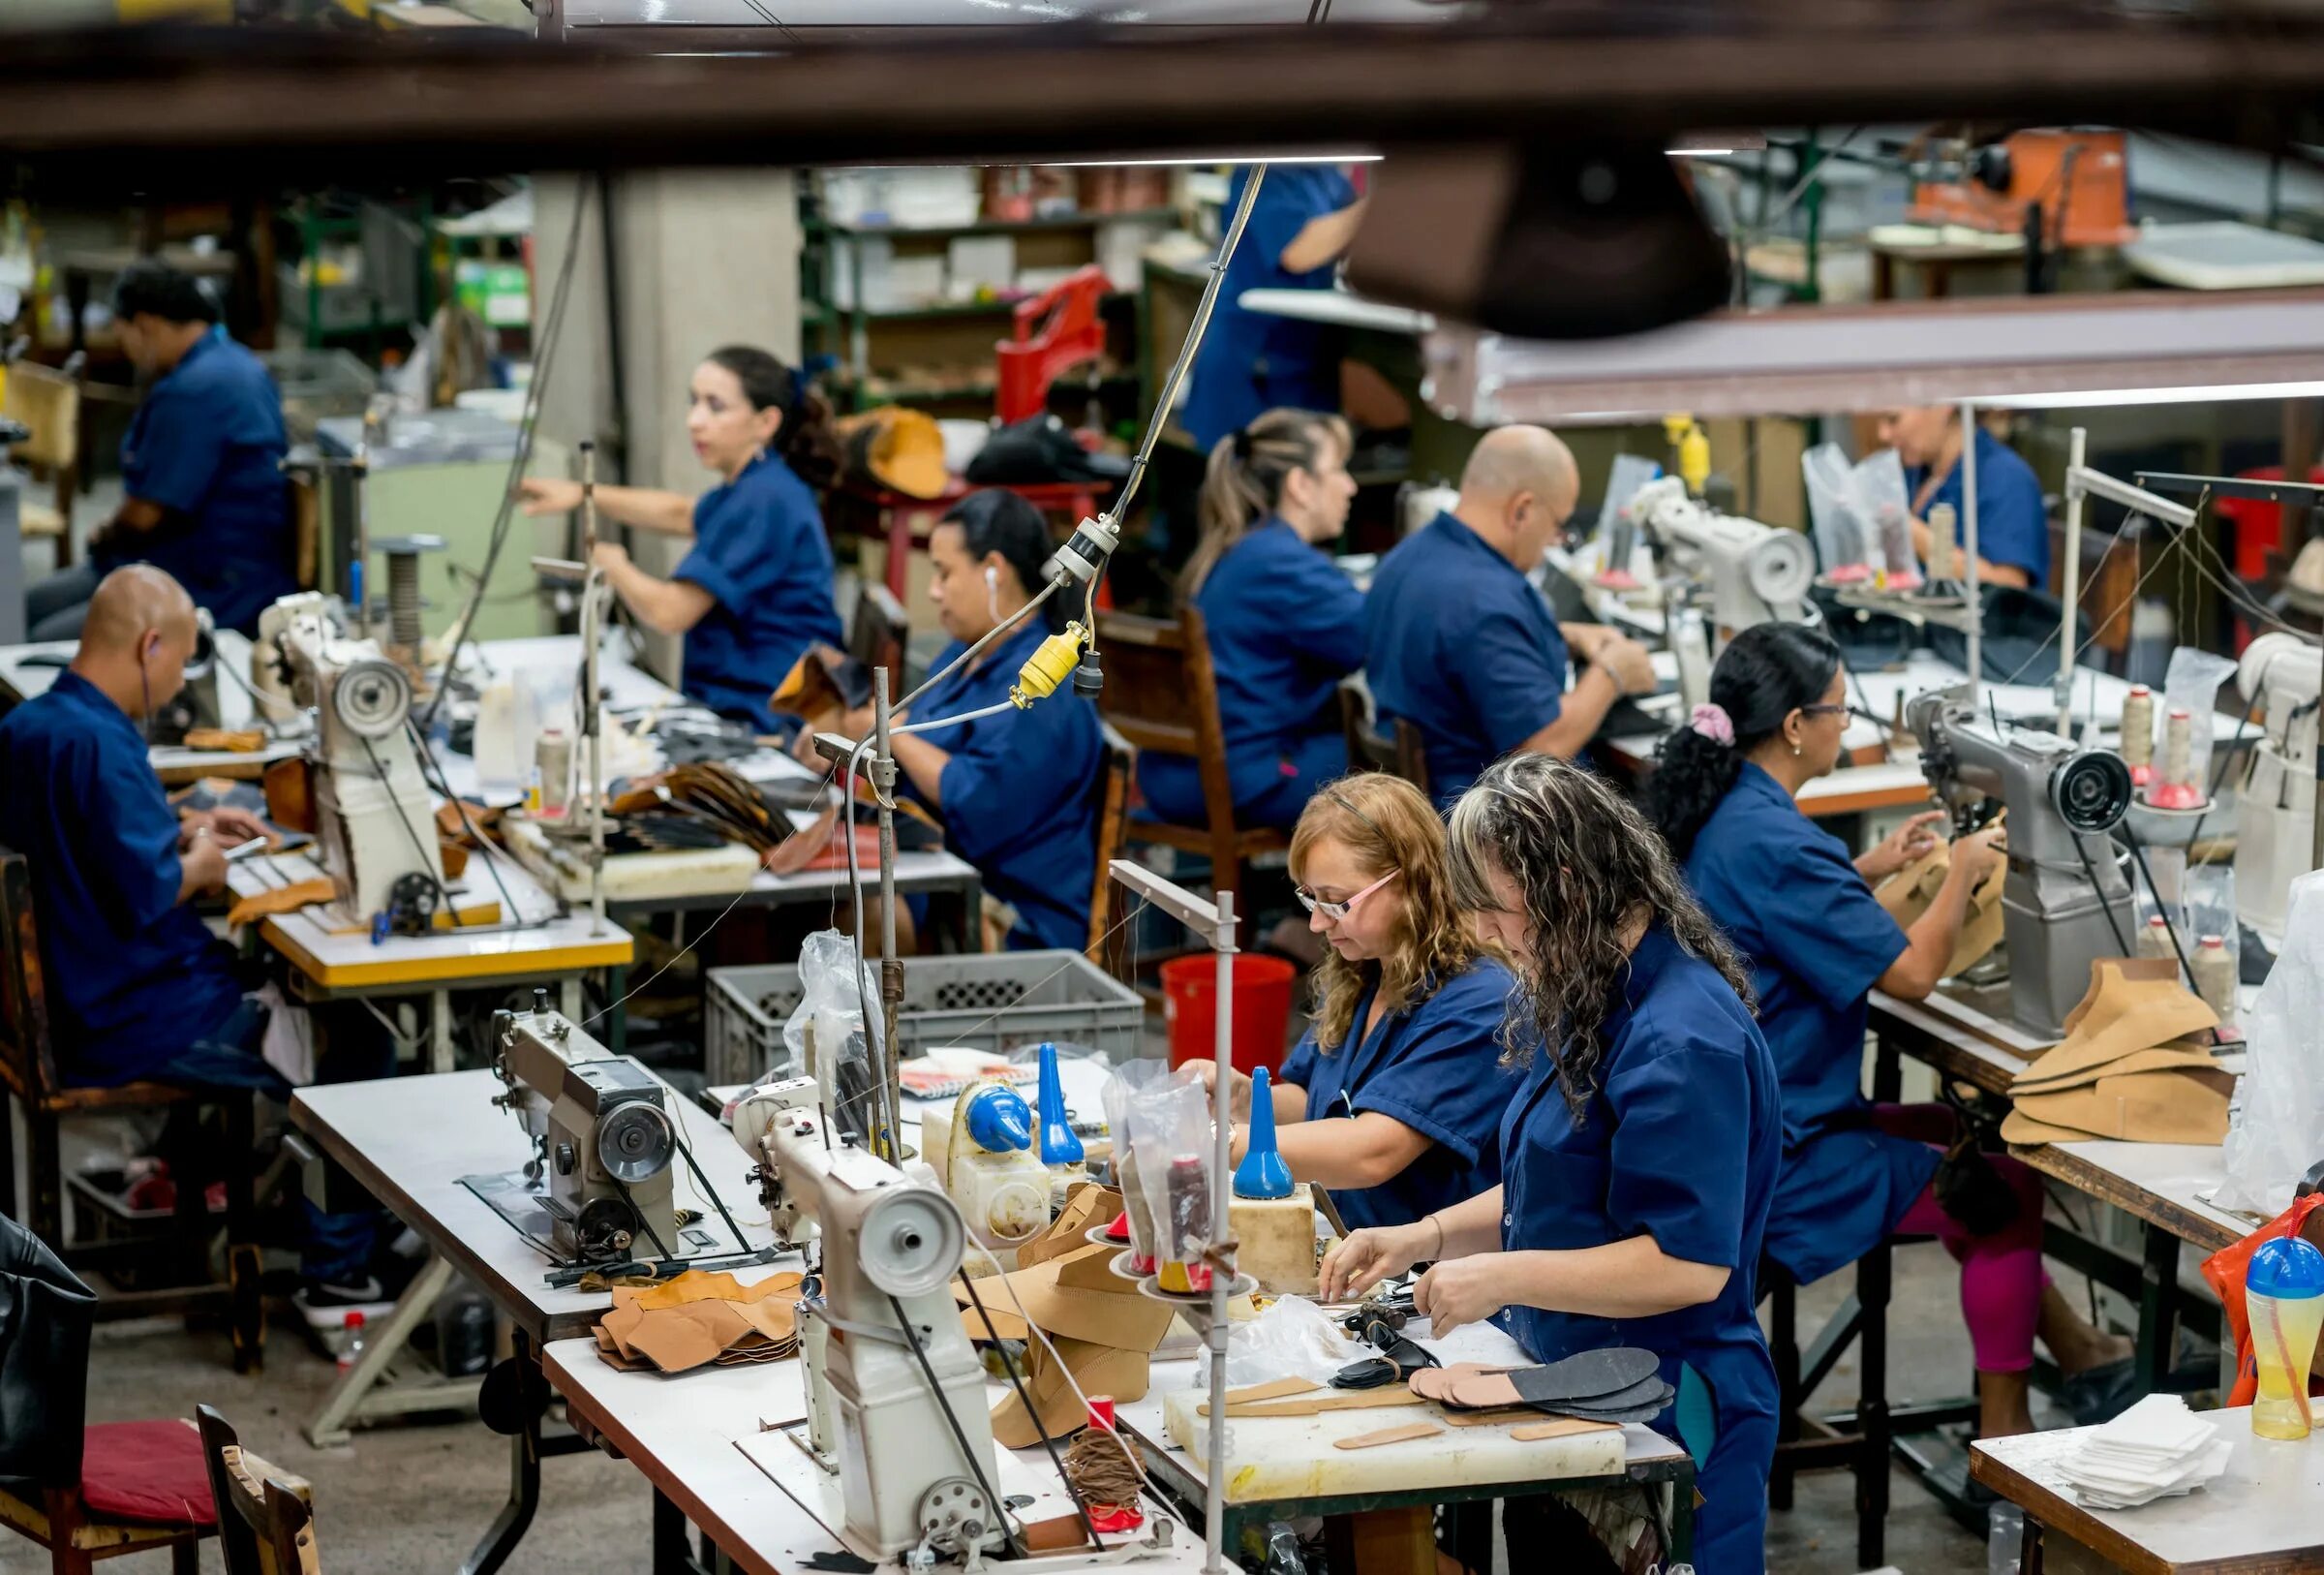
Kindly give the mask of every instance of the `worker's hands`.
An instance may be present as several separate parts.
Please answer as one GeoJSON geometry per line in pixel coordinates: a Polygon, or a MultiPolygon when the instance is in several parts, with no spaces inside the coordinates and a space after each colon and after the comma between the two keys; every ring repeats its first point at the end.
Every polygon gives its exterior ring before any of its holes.
{"type": "Polygon", "coordinates": [[[573,511],[580,507],[582,490],[578,481],[546,478],[528,478],[520,480],[518,490],[525,514],[531,518],[573,511]]]}
{"type": "Polygon", "coordinates": [[[1619,634],[1612,634],[1599,641],[1597,650],[1590,659],[1594,664],[1604,667],[1614,679],[1621,694],[1627,695],[1651,694],[1658,684],[1650,654],[1642,644],[1619,634]]]}
{"type": "Polygon", "coordinates": [[[1899,826],[1858,861],[1857,868],[1867,880],[1878,881],[1912,863],[1934,849],[1941,840],[1934,827],[1947,818],[1944,811],[1933,810],[1916,814],[1899,826]]]}
{"type": "Polygon", "coordinates": [[[273,839],[273,830],[262,818],[247,810],[232,806],[220,806],[209,811],[190,810],[182,812],[180,819],[181,845],[197,830],[204,829],[228,847],[236,846],[255,838],[273,839]]]}
{"type": "Polygon", "coordinates": [[[1430,1318],[1430,1339],[1439,1341],[1459,1327],[1487,1319],[1507,1305],[1498,1285],[1506,1284],[1508,1265],[1496,1263],[1494,1254],[1486,1253],[1437,1262],[1414,1284],[1414,1311],[1430,1318]]]}
{"type": "Polygon", "coordinates": [[[1358,1229],[1346,1238],[1326,1256],[1319,1269],[1319,1299],[1327,1303],[1356,1299],[1383,1280],[1403,1273],[1424,1255],[1441,1248],[1441,1231],[1433,1221],[1425,1220],[1407,1225],[1358,1229]]]}
{"type": "Polygon", "coordinates": [[[183,882],[186,888],[196,891],[212,891],[224,888],[229,868],[223,845],[204,827],[193,830],[182,845],[181,859],[183,882]]]}
{"type": "Polygon", "coordinates": [[[1952,845],[1952,863],[1973,885],[1980,885],[2006,862],[2006,827],[1997,824],[1957,840],[1952,845]]]}
{"type": "Polygon", "coordinates": [[[595,567],[609,575],[619,570],[629,566],[630,560],[627,550],[621,544],[609,541],[598,541],[595,547],[592,560],[595,567]]]}
{"type": "MultiPolygon", "coordinates": [[[[1239,1070],[1230,1067],[1230,1118],[1237,1123],[1248,1122],[1251,1111],[1252,1080],[1239,1070]]],[[[1200,1083],[1208,1096],[1215,1092],[1216,1063],[1209,1060],[1196,1060],[1181,1067],[1177,1075],[1183,1082],[1200,1083]]]]}

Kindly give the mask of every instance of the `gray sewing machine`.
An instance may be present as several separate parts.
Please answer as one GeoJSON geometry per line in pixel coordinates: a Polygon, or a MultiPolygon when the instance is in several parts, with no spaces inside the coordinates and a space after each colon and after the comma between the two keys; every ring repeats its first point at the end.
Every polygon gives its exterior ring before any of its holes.
{"type": "Polygon", "coordinates": [[[1957,830],[1973,829],[1973,817],[1987,799],[1999,799],[2007,809],[2008,868],[2003,886],[2004,936],[2013,1015],[2032,1034],[2061,1034],[2064,1018],[2088,992],[2093,960],[2125,955],[2133,923],[2130,892],[2107,834],[2127,814],[2132,787],[2128,767],[2112,752],[2081,748],[2052,732],[2000,724],[1972,710],[1966,685],[1917,695],[1908,705],[1908,722],[1921,744],[1923,769],[1940,800],[1954,812],[1957,830]]]}
{"type": "Polygon", "coordinates": [[[1645,483],[1632,500],[1628,510],[1680,571],[1709,588],[1711,623],[1728,635],[1765,621],[1804,622],[1815,572],[1813,549],[1803,534],[1718,512],[1688,496],[1682,479],[1669,477],[1645,483]]]}
{"type": "Polygon", "coordinates": [[[966,1234],[959,1213],[930,1178],[899,1169],[827,1127],[812,1079],[762,1085],[739,1101],[732,1124],[780,1235],[796,1246],[820,1237],[819,1289],[802,1301],[801,1356],[809,1402],[810,1451],[838,1476],[845,1537],[855,1554],[877,1560],[907,1554],[907,1567],[921,1567],[937,1553],[976,1560],[1008,1540],[1007,1511],[988,1496],[997,1476],[985,1376],[948,1286],[965,1251],[966,1234]]]}
{"type": "Polygon", "coordinates": [[[2280,935],[2285,923],[2290,884],[2297,876],[2316,867],[2315,825],[2320,689],[2324,689],[2324,654],[2292,633],[2273,633],[2255,637],[2240,661],[2239,686],[2248,696],[2257,699],[2266,717],[2265,734],[2253,747],[2238,786],[2235,873],[2237,901],[2242,920],[2261,930],[2280,935]]]}
{"type": "Polygon", "coordinates": [[[678,1147],[677,1114],[667,1106],[668,1090],[638,1063],[611,1052],[556,1011],[497,1012],[494,1023],[494,1070],[507,1088],[495,1101],[515,1113],[536,1149],[525,1176],[543,1185],[540,1207],[548,1217],[555,1251],[566,1264],[614,1262],[683,1254],[674,1201],[673,1165],[678,1147]]]}

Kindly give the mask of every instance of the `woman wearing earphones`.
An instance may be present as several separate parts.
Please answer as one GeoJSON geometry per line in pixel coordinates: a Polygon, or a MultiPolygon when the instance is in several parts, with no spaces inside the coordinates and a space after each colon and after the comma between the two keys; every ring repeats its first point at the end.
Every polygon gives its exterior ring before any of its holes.
{"type": "MultiPolygon", "coordinates": [[[[1337,704],[1337,683],[1362,665],[1365,652],[1362,595],[1319,547],[1342,535],[1357,484],[1346,469],[1352,442],[1348,425],[1337,417],[1275,409],[1213,446],[1201,500],[1202,538],[1180,579],[1180,595],[1202,614],[1219,700],[1231,793],[1238,824],[1289,829],[1321,786],[1349,768],[1337,704]]],[[[1208,820],[1198,767],[1187,757],[1156,756],[1140,760],[1140,782],[1149,805],[1161,818],[1181,825],[1208,820]]]]}
{"type": "MultiPolygon", "coordinates": [[[[692,546],[667,581],[637,567],[621,544],[600,540],[595,560],[623,602],[641,623],[659,633],[684,635],[683,693],[718,713],[771,733],[782,726],[771,707],[772,695],[809,644],[841,644],[844,637],[833,600],[834,564],[814,492],[838,473],[827,406],[790,368],[763,350],[732,345],[713,352],[691,375],[688,428],[696,456],[722,480],[699,499],[669,491],[600,485],[594,494],[602,519],[692,540],[692,546]]],[[[580,507],[578,482],[541,479],[521,482],[528,515],[562,513],[580,507]]]]}
{"type": "Polygon", "coordinates": [[[2042,1207],[2038,1177],[2015,1159],[1964,1150],[1954,1161],[1962,1186],[1934,1181],[1955,1133],[1952,1115],[1941,1106],[1872,1106],[1860,1089],[1870,989],[1915,1001],[1932,992],[1948,965],[1973,892],[2007,857],[1999,827],[1958,840],[1939,895],[1908,931],[1873,897],[1873,883],[1937,847],[1938,811],[1917,815],[1859,858],[1808,819],[1794,801],[1801,786],[1834,769],[1848,719],[1840,649],[1821,631],[1770,622],[1739,633],[1714,665],[1707,703],[1667,740],[1643,801],[1705,910],[1750,964],[1759,1024],[1781,1076],[1785,1158],[1766,1224],[1765,1254],[1803,1284],[1854,1261],[1891,1233],[1937,1234],[1961,1265],[1960,1297],[1977,1367],[1982,1436],[2032,1431],[2027,1385],[2037,1329],[2068,1374],[2128,1355],[2128,1344],[2100,1336],[2045,1280],[2041,1264],[2042,1207]]]}
{"type": "MultiPolygon", "coordinates": [[[[894,735],[893,748],[903,788],[940,821],[948,847],[980,871],[988,900],[1007,907],[1006,944],[1011,948],[1086,949],[1094,884],[1101,731],[1094,706],[1067,684],[1023,710],[1009,704],[1009,692],[1024,664],[1064,619],[1055,598],[969,662],[930,687],[898,721],[920,728],[999,705],[996,715],[894,735]]],[[[1038,510],[1014,493],[996,489],[972,494],[954,506],[931,534],[932,598],[951,642],[935,661],[940,673],[972,645],[1024,610],[1052,548],[1049,527],[1038,510]]],[[[841,729],[858,740],[872,729],[869,707],[848,714],[841,729]]]]}
{"type": "MultiPolygon", "coordinates": [[[[1326,785],[1298,819],[1289,855],[1298,897],[1329,948],[1316,973],[1317,1009],[1312,1027],[1287,1058],[1271,1087],[1279,1148],[1295,1178],[1326,1189],[1350,1228],[1407,1224],[1490,1189],[1501,1180],[1496,1135],[1517,1077],[1501,1065],[1497,1036],[1514,978],[1497,956],[1481,945],[1449,891],[1443,825],[1424,794],[1400,779],[1367,772],[1326,785]]],[[[1247,1121],[1250,1082],[1236,1073],[1235,1106],[1247,1121]]],[[[1238,1162],[1247,1134],[1238,1125],[1233,1138],[1238,1162]]],[[[1210,1063],[1197,1062],[1197,1075],[1208,1083],[1210,1063]]]]}

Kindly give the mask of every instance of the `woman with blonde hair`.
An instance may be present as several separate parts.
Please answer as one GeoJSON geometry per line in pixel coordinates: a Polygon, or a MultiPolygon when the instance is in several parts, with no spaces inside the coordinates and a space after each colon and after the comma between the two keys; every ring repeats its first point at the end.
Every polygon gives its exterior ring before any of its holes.
{"type": "MultiPolygon", "coordinates": [[[[1316,1017],[1270,1087],[1280,1150],[1295,1178],[1327,1189],[1349,1227],[1407,1224],[1493,1188],[1501,1176],[1495,1137],[1517,1076],[1502,1066],[1496,1036],[1514,979],[1453,904],[1442,823],[1424,794],[1398,778],[1367,773],[1326,785],[1299,818],[1289,856],[1297,894],[1329,950],[1316,974],[1316,1017]]],[[[1249,1082],[1237,1073],[1236,1105],[1247,1120],[1249,1082]]],[[[1238,1162],[1246,1132],[1238,1124],[1233,1139],[1238,1162]]]]}
{"type": "MultiPolygon", "coordinates": [[[[1180,578],[1180,600],[1200,612],[1205,623],[1223,726],[1230,788],[1238,824],[1288,829],[1320,785],[1349,768],[1335,701],[1338,682],[1361,665],[1364,654],[1363,597],[1319,547],[1342,535],[1356,486],[1345,466],[1352,447],[1349,429],[1339,417],[1298,410],[1273,410],[1219,441],[1211,449],[1200,506],[1202,537],[1180,578]]],[[[1153,757],[1140,761],[1140,777],[1148,804],[1161,818],[1184,825],[1207,820],[1199,769],[1186,757],[1153,757]]]]}

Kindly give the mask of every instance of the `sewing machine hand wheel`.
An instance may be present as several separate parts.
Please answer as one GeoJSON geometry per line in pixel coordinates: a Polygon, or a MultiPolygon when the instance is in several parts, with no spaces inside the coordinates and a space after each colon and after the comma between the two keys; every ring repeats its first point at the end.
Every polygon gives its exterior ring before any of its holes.
{"type": "Polygon", "coordinates": [[[2131,803],[2132,782],[2130,771],[2120,756],[2108,752],[2089,751],[2074,755],[2057,767],[2048,784],[2052,806],[2072,830],[2089,836],[2108,831],[2125,818],[2131,803]]]}

